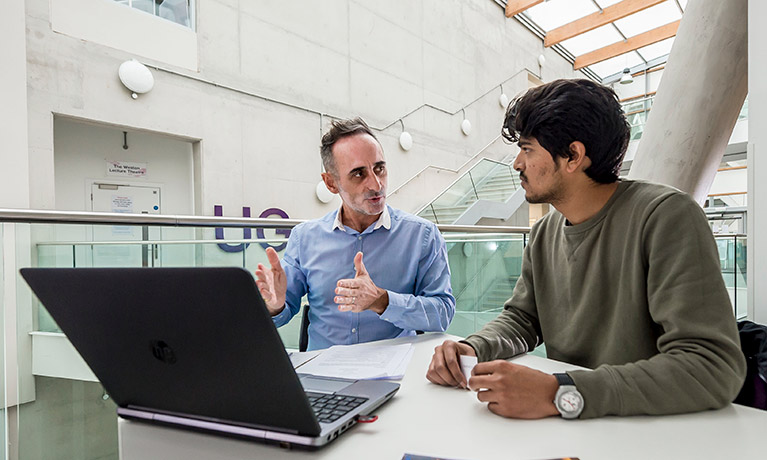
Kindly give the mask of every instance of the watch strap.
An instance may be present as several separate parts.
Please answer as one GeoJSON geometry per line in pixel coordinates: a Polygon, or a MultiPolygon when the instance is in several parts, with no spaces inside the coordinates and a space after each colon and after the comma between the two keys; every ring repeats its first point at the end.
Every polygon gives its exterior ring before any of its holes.
{"type": "Polygon", "coordinates": [[[558,383],[560,387],[563,386],[575,386],[575,382],[574,381],[568,374],[564,373],[555,373],[552,375],[556,378],[558,383]]]}

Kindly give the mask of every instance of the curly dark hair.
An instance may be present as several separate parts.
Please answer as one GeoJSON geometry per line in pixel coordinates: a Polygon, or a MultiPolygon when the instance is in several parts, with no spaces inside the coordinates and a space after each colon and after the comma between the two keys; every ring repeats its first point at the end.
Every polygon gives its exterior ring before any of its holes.
{"type": "Polygon", "coordinates": [[[337,173],[333,156],[332,149],[333,145],[339,140],[346,137],[358,134],[367,134],[377,140],[371,129],[362,118],[358,117],[352,119],[338,120],[332,121],[330,130],[322,136],[321,142],[320,153],[325,171],[337,177],[337,173]]]}
{"type": "Polygon", "coordinates": [[[590,179],[599,183],[612,183],[617,181],[622,162],[629,143],[630,128],[615,92],[610,88],[586,79],[559,79],[529,90],[509,103],[502,130],[502,137],[511,142],[518,142],[520,137],[533,138],[555,158],[559,157],[570,158],[570,144],[575,141],[583,143],[592,164],[584,171],[590,179]]]}

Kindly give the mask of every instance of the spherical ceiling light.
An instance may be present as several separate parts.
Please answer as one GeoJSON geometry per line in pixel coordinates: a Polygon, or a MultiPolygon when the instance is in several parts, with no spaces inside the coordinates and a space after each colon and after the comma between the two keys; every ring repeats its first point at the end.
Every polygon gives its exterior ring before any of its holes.
{"type": "Polygon", "coordinates": [[[507,108],[509,104],[509,100],[508,96],[504,93],[500,93],[502,94],[499,97],[499,104],[502,108],[506,109],[507,108]]]}
{"type": "Polygon", "coordinates": [[[461,124],[461,130],[463,134],[467,136],[470,135],[472,128],[471,122],[467,119],[464,119],[461,124]]]}
{"type": "Polygon", "coordinates": [[[411,134],[406,131],[403,131],[400,136],[399,138],[399,142],[400,146],[404,151],[408,151],[412,148],[413,144],[413,140],[411,134]]]}
{"type": "Polygon", "coordinates": [[[152,90],[154,83],[154,79],[152,73],[146,66],[134,59],[132,59],[122,63],[117,71],[121,82],[131,93],[132,99],[137,99],[139,94],[143,94],[152,90]]]}
{"type": "Polygon", "coordinates": [[[316,195],[319,200],[323,203],[328,203],[333,199],[335,194],[328,190],[323,180],[320,180],[316,187],[316,195]]]}

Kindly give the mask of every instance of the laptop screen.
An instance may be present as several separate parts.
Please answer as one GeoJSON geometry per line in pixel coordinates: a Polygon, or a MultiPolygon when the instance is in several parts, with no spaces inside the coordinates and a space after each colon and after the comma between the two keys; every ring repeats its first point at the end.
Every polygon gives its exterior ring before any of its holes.
{"type": "Polygon", "coordinates": [[[29,268],[21,270],[22,276],[119,406],[312,436],[319,434],[320,429],[274,325],[249,271],[234,267],[206,267],[202,268],[29,268]]]}

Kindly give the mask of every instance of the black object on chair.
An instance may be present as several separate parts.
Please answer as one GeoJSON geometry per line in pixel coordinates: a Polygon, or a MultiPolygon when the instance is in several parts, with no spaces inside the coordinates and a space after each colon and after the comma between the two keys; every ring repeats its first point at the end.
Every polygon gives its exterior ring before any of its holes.
{"type": "Polygon", "coordinates": [[[304,353],[307,349],[308,345],[308,334],[309,318],[308,313],[310,308],[308,304],[303,306],[301,322],[299,341],[299,351],[304,353]]]}
{"type": "Polygon", "coordinates": [[[738,326],[741,343],[741,347],[747,362],[747,374],[743,387],[734,402],[740,404],[760,409],[767,410],[767,326],[754,323],[750,321],[739,321],[738,326]]]}

